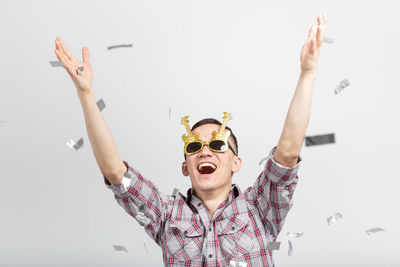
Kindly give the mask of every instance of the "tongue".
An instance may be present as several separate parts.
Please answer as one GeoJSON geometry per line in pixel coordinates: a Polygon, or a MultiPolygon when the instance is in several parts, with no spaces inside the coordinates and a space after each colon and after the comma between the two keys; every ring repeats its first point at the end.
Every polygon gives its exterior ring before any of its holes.
{"type": "Polygon", "coordinates": [[[209,174],[214,172],[214,169],[212,167],[208,166],[203,166],[205,167],[200,168],[199,172],[202,174],[209,174]]]}

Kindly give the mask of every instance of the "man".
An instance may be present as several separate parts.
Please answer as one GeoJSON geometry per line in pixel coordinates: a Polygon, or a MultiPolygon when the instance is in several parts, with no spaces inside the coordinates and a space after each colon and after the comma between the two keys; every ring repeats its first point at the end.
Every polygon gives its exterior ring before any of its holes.
{"type": "Polygon", "coordinates": [[[97,105],[91,86],[93,74],[89,59],[89,51],[86,47],[82,49],[83,62],[79,62],[69,51],[58,36],[56,40],[56,54],[59,60],[63,62],[75,85],[82,105],[88,134],[96,160],[108,186],[115,194],[116,201],[144,227],[146,231],[162,249],[165,266],[274,266],[271,251],[267,249],[267,244],[276,240],[292,204],[292,196],[298,180],[297,171],[301,160],[299,156],[310,116],[312,89],[316,75],[316,69],[327,21],[325,13],[317,18],[317,24],[313,25],[301,52],[301,74],[287,115],[282,133],[277,146],[273,148],[262,172],[253,185],[242,193],[236,185],[232,185],[232,175],[240,170],[242,162],[238,154],[237,141],[230,129],[226,127],[227,119],[222,123],[212,119],[202,120],[190,130],[185,117],[182,121],[188,133],[183,138],[185,142],[185,160],[182,166],[183,175],[190,177],[192,186],[188,191],[186,198],[183,194],[167,195],[160,192],[155,185],[121,159],[111,134],[97,105]]]}

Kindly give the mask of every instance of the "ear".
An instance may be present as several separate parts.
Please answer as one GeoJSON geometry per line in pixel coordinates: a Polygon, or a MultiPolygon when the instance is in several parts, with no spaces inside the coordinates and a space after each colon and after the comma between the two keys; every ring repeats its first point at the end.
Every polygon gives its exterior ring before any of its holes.
{"type": "Polygon", "coordinates": [[[232,166],[232,172],[235,173],[240,171],[242,164],[242,159],[240,157],[236,157],[236,155],[232,166]]]}
{"type": "Polygon", "coordinates": [[[185,176],[189,176],[189,174],[186,161],[185,160],[182,164],[182,174],[185,176]]]}

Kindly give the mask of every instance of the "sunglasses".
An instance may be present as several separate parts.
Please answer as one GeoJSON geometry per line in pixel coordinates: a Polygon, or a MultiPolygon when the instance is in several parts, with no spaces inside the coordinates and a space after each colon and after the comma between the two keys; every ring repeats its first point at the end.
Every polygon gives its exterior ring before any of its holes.
{"type": "Polygon", "coordinates": [[[228,150],[228,148],[232,150],[233,153],[237,156],[236,152],[230,144],[229,142],[225,142],[224,140],[217,140],[213,139],[208,142],[202,142],[198,140],[191,142],[186,145],[184,149],[184,153],[187,155],[192,155],[201,151],[204,147],[204,146],[208,146],[209,149],[214,152],[218,152],[220,153],[224,152],[228,150]]]}

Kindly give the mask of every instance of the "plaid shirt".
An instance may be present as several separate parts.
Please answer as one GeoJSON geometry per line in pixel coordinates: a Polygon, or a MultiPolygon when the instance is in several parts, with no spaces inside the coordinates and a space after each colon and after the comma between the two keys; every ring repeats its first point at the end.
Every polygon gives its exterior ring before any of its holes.
{"type": "Polygon", "coordinates": [[[239,266],[274,266],[272,251],[267,250],[267,243],[276,240],[292,204],[292,198],[298,179],[297,173],[301,159],[294,168],[283,167],[273,159],[274,147],[270,153],[264,169],[258,177],[253,186],[242,193],[237,185],[233,185],[228,197],[217,209],[211,221],[209,218],[207,210],[201,200],[194,195],[192,189],[188,190],[187,197],[179,193],[175,196],[162,194],[151,181],[146,179],[137,171],[124,162],[128,170],[120,182],[112,185],[105,179],[106,186],[114,192],[118,204],[124,208],[126,212],[136,219],[150,236],[162,249],[165,266],[229,266],[232,260],[239,266]]]}

